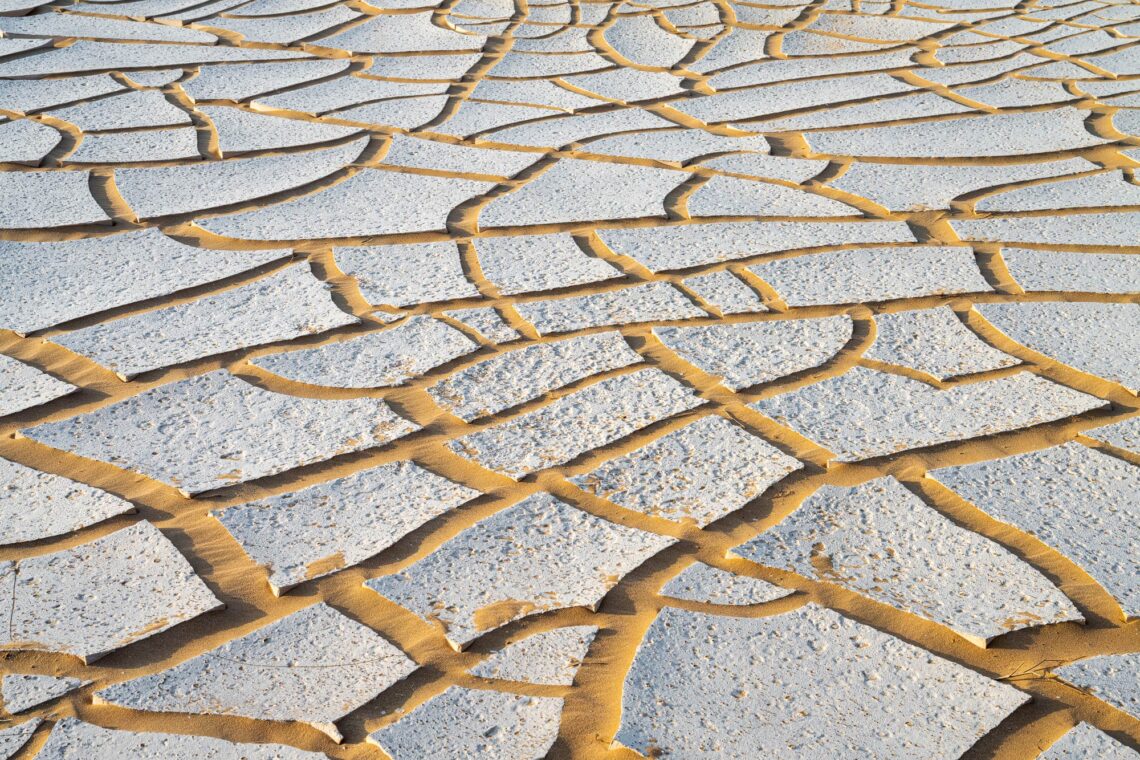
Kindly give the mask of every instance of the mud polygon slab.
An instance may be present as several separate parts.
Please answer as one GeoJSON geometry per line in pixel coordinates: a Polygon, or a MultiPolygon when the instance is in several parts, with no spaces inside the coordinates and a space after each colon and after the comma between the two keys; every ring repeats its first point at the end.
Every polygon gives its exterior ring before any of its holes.
{"type": "Polygon", "coordinates": [[[444,315],[460,322],[473,330],[492,343],[498,344],[512,341],[521,337],[519,333],[505,321],[498,311],[490,307],[445,311],[444,315]]]}
{"type": "Polygon", "coordinates": [[[738,606],[760,604],[788,596],[795,592],[774,585],[762,580],[727,572],[697,561],[690,565],[666,583],[660,591],[660,595],[676,599],[706,603],[738,606]]]}
{"type": "Polygon", "coordinates": [[[869,302],[933,295],[992,291],[978,268],[972,249],[965,247],[933,246],[871,248],[818,253],[767,261],[750,266],[749,270],[776,289],[789,306],[801,306],[869,302]]]}
{"type": "Polygon", "coordinates": [[[1048,111],[990,114],[945,121],[928,122],[837,131],[807,133],[805,138],[814,152],[833,155],[925,158],[1027,155],[1088,147],[1106,142],[1085,129],[1084,121],[1089,113],[1072,108],[1060,108],[1048,111]]]}
{"type": "Polygon", "coordinates": [[[4,708],[7,712],[15,714],[52,700],[84,685],[82,680],[74,678],[27,674],[5,674],[2,689],[4,708]]]}
{"type": "Polygon", "coordinates": [[[385,246],[338,247],[333,250],[338,267],[357,280],[364,298],[373,304],[397,307],[457,299],[480,297],[477,289],[464,273],[457,247],[453,242],[400,244],[385,246]]]}
{"type": "Polygon", "coordinates": [[[771,183],[726,176],[715,176],[697,190],[688,201],[689,213],[696,216],[758,216],[781,217],[835,217],[857,215],[857,210],[850,206],[820,195],[771,183]]]}
{"type": "Polygon", "coordinates": [[[550,495],[542,492],[479,522],[405,570],[367,581],[364,585],[427,620],[440,624],[448,641],[458,650],[487,631],[525,616],[549,610],[580,606],[596,609],[604,596],[622,577],[675,540],[612,523],[569,506],[550,495]]]}
{"type": "Polygon", "coordinates": [[[470,674],[481,677],[548,685],[570,686],[583,659],[598,630],[596,626],[572,626],[538,633],[507,645],[470,670],[470,674]]]}
{"type": "Polygon", "coordinates": [[[326,400],[295,397],[266,391],[219,370],[200,376],[160,386],[118,403],[78,417],[25,430],[27,437],[85,457],[102,460],[165,482],[191,494],[267,476],[342,454],[384,444],[418,428],[377,399],[326,400]]]}
{"type": "Polygon", "coordinates": [[[443,230],[450,212],[461,203],[491,188],[492,183],[450,177],[430,176],[372,169],[364,169],[353,176],[331,187],[303,197],[250,211],[201,221],[199,225],[215,234],[237,238],[261,240],[284,240],[365,236],[443,230]]]}
{"type": "Polygon", "coordinates": [[[1087,430],[1084,434],[1099,441],[1140,454],[1140,417],[1134,417],[1114,424],[1087,430]]]}
{"type": "Polygon", "coordinates": [[[1015,341],[1075,368],[1121,384],[1135,393],[1140,385],[1140,304],[1036,302],[1032,303],[980,304],[975,307],[991,323],[1015,341]]]}
{"type": "Polygon", "coordinates": [[[316,79],[345,72],[350,62],[341,60],[313,60],[278,63],[259,63],[236,66],[231,65],[201,66],[197,77],[181,85],[183,89],[193,100],[226,100],[241,101],[250,99],[262,93],[301,84],[316,79]]]}
{"type": "Polygon", "coordinates": [[[6,760],[14,755],[28,742],[35,731],[43,721],[40,717],[0,730],[0,756],[6,760]]]}
{"type": "Polygon", "coordinates": [[[563,397],[546,406],[511,419],[496,426],[460,437],[448,444],[453,452],[517,480],[534,471],[563,464],[586,452],[613,442],[649,425],[705,403],[693,391],[657,369],[642,369],[632,373],[606,379],[563,397]]]}
{"type": "Polygon", "coordinates": [[[61,134],[58,130],[45,124],[27,119],[21,119],[0,124],[0,161],[7,163],[19,163],[37,167],[46,155],[60,142],[61,134]]]}
{"type": "Polygon", "coordinates": [[[107,75],[77,76],[57,79],[11,80],[0,81],[0,108],[6,110],[27,113],[120,91],[127,88],[107,75]]]}
{"type": "Polygon", "coordinates": [[[1073,442],[1055,447],[981,463],[931,471],[932,476],[995,518],[1029,532],[1079,565],[1117,599],[1127,615],[1140,615],[1140,587],[1132,561],[1140,547],[1140,533],[1130,508],[1140,487],[1140,467],[1073,442]]]}
{"type": "Polygon", "coordinates": [[[760,536],[732,550],[734,554],[758,563],[792,570],[813,579],[837,584],[903,610],[947,626],[978,646],[1009,631],[1067,621],[1084,621],[1070,601],[1041,574],[996,543],[960,527],[931,508],[894,478],[880,478],[853,488],[825,486],[807,499],[795,512],[760,536]],[[820,571],[821,557],[828,570],[820,571]]]}
{"type": "Polygon", "coordinates": [[[67,47],[53,49],[42,54],[13,59],[0,63],[0,77],[21,78],[66,74],[120,71],[136,68],[172,67],[193,64],[226,61],[266,61],[307,57],[304,52],[261,49],[244,49],[230,46],[180,45],[141,43],[127,45],[123,44],[80,40],[67,47]]]}
{"type": "Polygon", "coordinates": [[[847,222],[809,222],[749,222],[705,223],[675,226],[599,230],[598,234],[604,243],[617,253],[630,256],[654,272],[691,267],[745,258],[792,249],[862,243],[914,242],[914,238],[905,224],[894,222],[851,223],[847,222]]]}
{"type": "Polygon", "coordinates": [[[538,760],[546,755],[557,736],[563,702],[561,698],[525,696],[493,691],[474,690],[452,685],[444,692],[421,705],[399,721],[371,734],[368,739],[395,760],[417,760],[428,756],[485,758],[489,760],[538,760]]]}
{"type": "Polygon", "coordinates": [[[78,756],[89,758],[136,758],[161,756],[165,760],[302,760],[318,760],[326,757],[323,753],[309,752],[278,744],[235,743],[223,739],[189,735],[135,732],[109,729],[82,722],[78,718],[66,717],[56,724],[47,742],[36,757],[40,760],[66,760],[78,756]]]}
{"type": "Polygon", "coordinates": [[[278,595],[301,583],[356,564],[396,543],[400,538],[434,518],[479,495],[479,492],[433,474],[412,462],[402,461],[377,467],[298,491],[279,495],[259,502],[231,507],[213,513],[253,560],[268,569],[270,587],[278,595]]]}
{"type": "Polygon", "coordinates": [[[39,172],[10,172],[0,173],[0,196],[6,200],[0,208],[0,229],[23,229],[46,228],[87,224],[109,224],[111,220],[95,200],[89,189],[89,178],[86,172],[45,171],[39,172]]]}
{"type": "Polygon", "coordinates": [[[314,145],[360,133],[358,128],[290,119],[224,106],[200,106],[197,110],[209,118],[215,127],[219,138],[219,148],[224,156],[258,150],[275,150],[306,145],[314,145]]]}
{"type": "Polygon", "coordinates": [[[341,736],[334,723],[416,669],[416,664],[379,634],[320,602],[166,670],[106,687],[95,694],[96,702],[155,712],[242,716],[259,720],[294,721],[308,724],[339,742],[341,736]]]}
{"type": "Polygon", "coordinates": [[[173,105],[157,90],[127,92],[54,111],[50,115],[73,124],[84,132],[99,130],[182,125],[191,123],[190,115],[185,111],[173,105]]]}
{"type": "Polygon", "coordinates": [[[1081,722],[1039,756],[1039,760],[1135,760],[1138,754],[1089,724],[1081,722]]]}
{"type": "Polygon", "coordinates": [[[505,150],[464,146],[429,140],[419,140],[395,134],[390,147],[383,160],[384,164],[425,169],[483,174],[510,177],[538,160],[540,154],[505,150]]]}
{"type": "Polygon", "coordinates": [[[1140,697],[1135,688],[1140,669],[1140,659],[1134,654],[1091,657],[1056,669],[1053,672],[1062,679],[1126,712],[1134,717],[1140,716],[1140,697]]]}
{"type": "Polygon", "coordinates": [[[0,539],[0,545],[38,540],[67,533],[134,510],[132,504],[111,494],[93,487],[0,458],[0,539]]]}
{"type": "Polygon", "coordinates": [[[466,421],[497,413],[589,376],[635,364],[642,360],[617,332],[607,332],[545,343],[531,344],[503,353],[458,371],[430,387],[428,391],[436,403],[466,421]]]}
{"type": "Polygon", "coordinates": [[[6,17],[0,20],[0,28],[7,34],[61,37],[99,38],[104,40],[169,43],[202,43],[211,45],[217,42],[217,37],[201,30],[159,24],[72,14],[39,14],[34,16],[16,17],[6,17]]]}
{"type": "Polygon", "coordinates": [[[853,321],[846,315],[808,320],[788,320],[706,325],[687,327],[657,327],[652,331],[666,346],[703,371],[721,377],[724,385],[733,391],[776,380],[824,364],[838,353],[852,339],[853,321]]]}
{"type": "Polygon", "coordinates": [[[962,239],[1049,245],[1137,246],[1135,231],[1140,223],[1140,212],[1072,214],[1022,217],[1007,216],[953,221],[949,224],[962,239]]]}
{"type": "Polygon", "coordinates": [[[53,553],[0,564],[4,606],[11,610],[10,623],[2,644],[5,649],[58,652],[73,655],[88,663],[125,646],[222,606],[169,540],[148,522],[142,522],[91,542],[53,553]]]}
{"type": "Polygon", "coordinates": [[[736,276],[727,270],[722,270],[685,279],[682,283],[699,297],[726,315],[769,311],[757,293],[736,276]]]}
{"type": "Polygon", "coordinates": [[[954,166],[943,162],[935,165],[895,164],[856,162],[841,176],[828,183],[832,187],[863,197],[889,209],[903,211],[948,208],[952,200],[971,192],[1008,183],[1069,174],[1093,169],[1094,165],[1081,158],[1024,164],[988,166],[974,165],[954,166]]]}
{"type": "Polygon", "coordinates": [[[53,342],[102,364],[126,379],[150,370],[245,347],[319,333],[338,327],[357,323],[359,319],[335,306],[328,286],[314,277],[304,264],[290,267],[256,282],[194,301],[87,327],[53,338],[53,342]]]}
{"type": "Polygon", "coordinates": [[[320,179],[350,164],[358,158],[367,141],[360,140],[343,145],[305,153],[210,162],[172,167],[120,169],[115,174],[116,186],[130,207],[142,218],[181,214],[244,202],[302,186],[320,179]]]}
{"type": "Polygon", "coordinates": [[[897,453],[905,450],[1025,428],[1075,415],[1107,405],[1104,401],[1024,372],[1010,376],[939,390],[917,380],[855,366],[844,374],[753,404],[753,408],[829,448],[840,461],[851,461],[897,453]]]}
{"type": "Polygon", "coordinates": [[[618,290],[567,298],[525,302],[516,305],[516,310],[543,335],[593,327],[665,320],[677,320],[707,316],[706,312],[694,304],[680,291],[667,282],[652,282],[618,290]]]}
{"type": "Polygon", "coordinates": [[[784,477],[802,467],[801,463],[726,419],[716,416],[708,416],[666,435],[639,449],[606,462],[589,473],[571,478],[573,483],[584,490],[628,509],[679,522],[691,521],[702,527],[746,505],[784,477]]]}
{"type": "Polygon", "coordinates": [[[0,302],[0,326],[24,333],[45,328],[78,317],[163,295],[231,276],[288,255],[287,251],[254,250],[242,251],[209,250],[191,247],[167,237],[154,228],[109,236],[66,241],[37,243],[0,242],[0,254],[7,262],[0,272],[0,282],[6,295],[0,302]]]}
{"type": "Polygon", "coordinates": [[[354,53],[439,52],[455,52],[481,49],[488,38],[484,36],[465,34],[433,24],[430,10],[419,13],[375,16],[364,23],[318,41],[321,46],[338,48],[354,53]]]}
{"type": "Polygon", "coordinates": [[[688,758],[753,758],[764,754],[812,757],[893,757],[956,758],[1030,697],[1026,694],[811,603],[793,612],[762,618],[736,618],[665,608],[647,631],[624,683],[621,724],[614,743],[646,754],[651,748],[688,758]]]}
{"type": "Polygon", "coordinates": [[[267,355],[252,360],[253,364],[288,379],[314,385],[354,388],[369,388],[401,385],[408,380],[477,349],[477,345],[457,329],[426,315],[420,315],[392,328],[343,341],[303,350],[267,355]]]}
{"type": "Polygon", "coordinates": [[[57,379],[25,363],[7,356],[0,355],[0,416],[11,414],[39,405],[74,392],[78,389],[69,383],[57,379]]]}
{"type": "Polygon", "coordinates": [[[687,178],[685,173],[650,167],[570,159],[562,159],[549,169],[523,186],[506,195],[494,199],[480,212],[479,225],[483,228],[632,218],[663,215],[665,195],[687,178]]]}
{"type": "Polygon", "coordinates": [[[1002,257],[1010,273],[1021,287],[1027,291],[1089,292],[1100,293],[1140,293],[1140,257],[1133,255],[1076,253],[1007,247],[1002,249],[1002,257]]]}
{"type": "Polygon", "coordinates": [[[581,250],[569,234],[550,234],[528,236],[483,238],[473,241],[484,276],[496,286],[500,293],[507,295],[567,287],[622,277],[623,273],[605,261],[588,255],[581,250]]]}
{"type": "Polygon", "coordinates": [[[960,321],[950,307],[938,307],[928,310],[915,310],[875,315],[877,332],[875,341],[865,354],[866,358],[913,369],[943,380],[963,375],[997,369],[1018,364],[1018,360],[984,343],[960,321]]]}
{"type": "Polygon", "coordinates": [[[201,155],[198,146],[198,133],[194,127],[186,126],[167,129],[97,133],[86,134],[77,150],[66,159],[69,164],[107,164],[147,161],[170,161],[182,159],[200,159],[201,155]]]}

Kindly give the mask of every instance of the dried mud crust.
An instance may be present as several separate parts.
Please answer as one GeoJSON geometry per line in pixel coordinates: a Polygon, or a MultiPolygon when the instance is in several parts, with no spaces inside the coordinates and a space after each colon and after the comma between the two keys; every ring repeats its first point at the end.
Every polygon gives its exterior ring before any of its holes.
{"type": "Polygon", "coordinates": [[[426,5],[397,0],[0,0],[0,607],[10,618],[0,637],[0,758],[465,758],[801,757],[940,758],[1135,757],[1140,750],[1138,572],[1140,542],[1140,5],[1122,0],[653,0],[458,0],[426,5]]]}

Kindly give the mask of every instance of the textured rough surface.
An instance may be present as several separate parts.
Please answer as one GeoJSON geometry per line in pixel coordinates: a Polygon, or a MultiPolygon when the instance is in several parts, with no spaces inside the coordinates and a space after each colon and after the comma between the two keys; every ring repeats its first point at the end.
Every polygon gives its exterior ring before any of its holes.
{"type": "Polygon", "coordinates": [[[165,168],[122,169],[115,174],[116,187],[139,217],[154,217],[185,213],[239,203],[304,185],[324,177],[354,161],[365,146],[365,140],[358,140],[344,145],[312,152],[165,168]]]}
{"type": "Polygon", "coordinates": [[[0,545],[38,540],[67,533],[134,510],[132,504],[109,493],[63,477],[47,473],[4,459],[0,459],[0,545]]]}
{"type": "Polygon", "coordinates": [[[941,380],[1016,365],[1018,360],[984,343],[965,326],[948,307],[922,311],[907,311],[875,316],[877,332],[875,341],[865,354],[866,358],[910,368],[941,380]]]}
{"type": "Polygon", "coordinates": [[[7,759],[12,757],[31,739],[32,735],[42,722],[42,718],[36,718],[8,727],[0,729],[0,757],[7,759]]]}
{"type": "Polygon", "coordinates": [[[683,281],[691,291],[725,315],[767,311],[758,294],[747,285],[738,277],[724,270],[689,278],[683,281]]]}
{"type": "Polygon", "coordinates": [[[789,426],[831,450],[840,461],[850,461],[1049,422],[1106,405],[1104,401],[1027,373],[939,390],[908,378],[856,367],[842,375],[754,404],[755,409],[789,426]]]}
{"type": "Polygon", "coordinates": [[[79,317],[229,277],[285,256],[283,251],[223,251],[194,248],[166,236],[154,228],[109,236],[57,242],[34,243],[0,242],[0,256],[7,262],[0,272],[0,282],[6,295],[0,302],[0,326],[20,332],[31,332],[79,317]]]}
{"type": "Polygon", "coordinates": [[[264,744],[236,743],[217,738],[159,733],[144,733],[102,728],[68,716],[56,724],[47,742],[36,757],[42,760],[69,760],[79,756],[96,759],[153,757],[160,753],[165,760],[317,760],[326,756],[320,753],[304,751],[277,744],[264,744]]]}
{"type": "Polygon", "coordinates": [[[367,399],[322,400],[291,397],[263,390],[222,371],[158,387],[112,406],[57,423],[50,423],[24,431],[27,436],[43,443],[143,473],[192,494],[268,475],[351,451],[382,444],[413,431],[417,426],[393,413],[382,401],[367,399]]]}
{"type": "Polygon", "coordinates": [[[607,379],[566,396],[544,407],[512,419],[497,426],[458,438],[449,445],[454,452],[516,479],[538,470],[564,463],[583,453],[615,441],[641,428],[704,403],[693,391],[656,369],[642,369],[633,373],[607,379]]]}
{"type": "Polygon", "coordinates": [[[1089,430],[1085,434],[1093,439],[1107,443],[1111,445],[1140,454],[1140,417],[1133,418],[1114,424],[1089,430]]]}
{"type": "Polygon", "coordinates": [[[593,375],[638,363],[642,360],[617,333],[609,332],[566,339],[551,343],[530,345],[501,354],[459,371],[430,387],[428,391],[437,403],[459,417],[468,421],[490,414],[495,414],[553,390],[593,375]]]}
{"type": "Polygon", "coordinates": [[[790,569],[803,575],[835,583],[942,624],[980,646],[995,637],[1012,630],[1070,620],[1084,621],[1079,612],[1046,578],[999,545],[952,523],[893,478],[882,478],[854,488],[823,487],[781,523],[732,552],[760,564],[790,569]]]}
{"type": "Polygon", "coordinates": [[[10,357],[0,355],[0,416],[11,414],[59,398],[77,390],[75,386],[53,377],[29,365],[10,357]]]}
{"type": "Polygon", "coordinates": [[[372,630],[320,602],[165,671],[109,686],[96,693],[97,702],[160,712],[197,713],[241,716],[264,720],[306,722],[336,740],[341,738],[334,722],[415,670],[415,663],[372,630]]]}
{"type": "Polygon", "coordinates": [[[64,227],[88,224],[110,224],[110,219],[91,194],[88,187],[88,177],[83,172],[57,173],[52,172],[36,173],[5,172],[0,175],[0,197],[5,197],[5,203],[0,208],[0,229],[26,229],[64,227]]]}
{"type": "Polygon", "coordinates": [[[603,293],[554,300],[526,302],[516,307],[523,318],[532,323],[540,334],[550,334],[592,327],[705,316],[705,312],[693,303],[674,287],[666,283],[651,283],[603,293]]]}
{"type": "Polygon", "coordinates": [[[71,332],[52,340],[68,349],[91,358],[126,379],[150,370],[240,348],[312,334],[359,322],[357,318],[336,307],[328,287],[301,265],[289,267],[262,280],[192,302],[103,323],[71,332]]]}
{"type": "Polygon", "coordinates": [[[217,235],[246,240],[284,241],[308,238],[335,238],[443,230],[450,210],[460,203],[490,189],[491,183],[457,178],[406,174],[401,172],[364,169],[347,180],[311,195],[246,212],[204,220],[200,225],[217,235]]]}
{"type": "Polygon", "coordinates": [[[1138,754],[1091,725],[1081,722],[1039,756],[1040,760],[1135,760],[1138,754]]]}
{"type": "Polygon", "coordinates": [[[414,565],[398,573],[369,580],[365,586],[441,625],[448,640],[457,650],[489,630],[519,618],[544,611],[575,606],[597,607],[608,590],[627,573],[674,540],[612,523],[573,508],[547,494],[539,494],[478,523],[414,565]]]}
{"type": "Polygon", "coordinates": [[[1140,308],[1139,304],[1061,303],[1037,303],[1017,304],[982,304],[977,307],[985,318],[1017,342],[1075,368],[1121,384],[1136,393],[1140,388],[1140,308]]]}
{"type": "MultiPolygon", "coordinates": [[[[623,680],[642,637],[663,606],[747,619],[762,632],[719,650],[700,632],[653,666],[640,724],[658,720],[637,749],[649,758],[1036,758],[1081,719],[1129,751],[1140,746],[1140,722],[1052,679],[1051,667],[1136,651],[1136,519],[1140,442],[1137,297],[1140,293],[1140,6],[1124,0],[0,0],[0,564],[36,566],[147,521],[163,532],[225,608],[125,646],[92,667],[63,652],[13,651],[0,658],[0,675],[62,676],[95,683],[20,714],[49,716],[17,758],[41,753],[56,759],[368,757],[401,757],[602,758],[620,725],[623,680]],[[179,669],[243,641],[320,602],[422,665],[402,683],[363,686],[370,655],[311,668],[303,654],[272,674],[302,680],[282,691],[244,660],[183,690],[179,669]],[[1009,717],[961,718],[979,702],[836,629],[799,641],[771,616],[811,601],[954,664],[952,671],[1004,680],[1035,703],[1009,717]],[[90,706],[90,691],[141,678],[170,687],[154,705],[90,706]],[[849,498],[814,523],[816,499],[878,486],[893,476],[907,492],[883,503],[849,498]],[[688,711],[704,677],[723,671],[737,679],[714,700],[688,711]],[[787,541],[757,564],[728,552],[780,537],[787,541]],[[956,490],[942,477],[955,467],[980,479],[956,490]],[[564,506],[519,515],[514,508],[554,497],[564,506]],[[398,586],[386,600],[362,583],[398,586]]],[[[128,586],[82,594],[99,626],[135,609],[158,628],[181,596],[132,594],[128,586]]],[[[44,631],[81,632],[87,624],[65,606],[42,612],[44,631]]],[[[0,731],[0,759],[37,724],[10,719],[0,731]]],[[[105,582],[69,566],[51,577],[72,584],[105,582]]],[[[331,632],[310,657],[339,657],[331,632]]]]}
{"type": "Polygon", "coordinates": [[[917,296],[990,291],[990,287],[976,267],[973,252],[968,248],[943,247],[913,247],[875,248],[809,255],[770,261],[751,266],[749,270],[772,286],[790,306],[882,301],[917,296]]]}
{"type": "Polygon", "coordinates": [[[614,743],[645,753],[652,749],[690,758],[752,758],[757,752],[812,757],[919,757],[956,758],[1029,697],[1023,693],[811,603],[791,613],[760,619],[733,618],[665,608],[647,631],[624,683],[621,724],[614,743]],[[925,727],[920,733],[907,728],[913,723],[925,727]]]}
{"type": "Polygon", "coordinates": [[[996,518],[1031,533],[1078,564],[1114,596],[1129,616],[1140,615],[1140,582],[1132,560],[1140,549],[1140,533],[1131,508],[1140,489],[1140,468],[1073,442],[1056,447],[976,464],[932,471],[931,475],[996,518]]]}
{"type": "Polygon", "coordinates": [[[505,295],[560,288],[621,277],[622,273],[606,262],[586,255],[568,235],[538,235],[513,238],[486,238],[476,241],[475,245],[483,274],[505,295]]]}
{"type": "Polygon", "coordinates": [[[733,574],[696,561],[665,584],[658,593],[676,599],[734,606],[760,604],[791,595],[792,591],[778,587],[759,579],[733,574]]]}
{"type": "Polygon", "coordinates": [[[19,713],[54,699],[82,686],[85,682],[74,678],[18,674],[14,675],[4,675],[2,683],[3,708],[10,713],[19,713]]]}
{"type": "Polygon", "coordinates": [[[558,698],[522,696],[499,692],[475,690],[455,686],[429,700],[395,723],[369,735],[369,741],[378,746],[395,760],[417,760],[428,756],[451,757],[477,757],[492,760],[539,760],[546,755],[556,737],[563,700],[558,698]]]}
{"type": "Polygon", "coordinates": [[[368,247],[336,248],[335,253],[337,265],[347,274],[356,279],[365,298],[373,304],[400,306],[462,298],[478,297],[478,290],[464,275],[456,246],[451,243],[425,243],[372,248],[368,247]]]}
{"type": "Polygon", "coordinates": [[[1083,660],[1058,668],[1053,671],[1058,677],[1096,696],[1135,717],[1140,712],[1140,697],[1135,688],[1137,677],[1140,670],[1140,659],[1135,654],[1101,656],[1083,660]]]}
{"type": "Polygon", "coordinates": [[[713,224],[600,230],[599,237],[614,251],[631,257],[654,272],[692,267],[719,262],[747,258],[778,251],[853,243],[868,243],[913,242],[913,236],[904,224],[885,222],[852,223],[848,222],[769,222],[734,222],[713,224]]]}
{"type": "Polygon", "coordinates": [[[788,474],[802,467],[801,463],[724,418],[709,416],[668,434],[642,448],[607,462],[588,474],[574,477],[573,482],[580,487],[626,508],[676,521],[691,520],[703,526],[743,506],[788,474]]]}
{"type": "Polygon", "coordinates": [[[836,355],[851,338],[853,325],[849,317],[839,316],[815,320],[797,320],[686,327],[663,327],[654,329],[654,333],[664,344],[701,370],[721,377],[724,385],[734,391],[777,379],[821,365],[836,355]]]}
{"type": "Polygon", "coordinates": [[[1069,291],[1103,293],[1140,293],[1140,257],[1115,254],[1068,253],[1057,251],[1045,251],[1008,247],[1003,249],[1002,256],[1011,274],[1021,287],[1028,291],[1069,291]]]}
{"type": "Polygon", "coordinates": [[[51,554],[0,563],[0,601],[10,612],[10,624],[2,637],[2,648],[20,650],[41,650],[71,654],[88,663],[129,644],[222,606],[168,539],[148,523],[143,522],[81,546],[51,554]]]}
{"type": "Polygon", "coordinates": [[[571,686],[579,666],[595,636],[598,629],[594,626],[573,626],[539,633],[508,645],[469,671],[474,675],[486,678],[509,680],[549,685],[571,686]]]}
{"type": "Polygon", "coordinates": [[[292,380],[316,385],[355,388],[366,388],[398,385],[433,368],[476,350],[477,345],[458,330],[428,316],[416,316],[393,328],[314,348],[259,357],[253,361],[255,365],[292,380]]]}
{"type": "Polygon", "coordinates": [[[468,327],[490,342],[495,344],[509,342],[519,338],[520,334],[506,322],[498,311],[492,308],[486,307],[445,311],[444,315],[450,317],[468,327]]]}
{"type": "Polygon", "coordinates": [[[213,513],[253,560],[267,568],[271,587],[277,595],[300,583],[351,566],[396,543],[400,537],[432,519],[477,496],[479,492],[450,481],[407,461],[382,466],[296,492],[281,494],[264,501],[232,507],[213,513]]]}

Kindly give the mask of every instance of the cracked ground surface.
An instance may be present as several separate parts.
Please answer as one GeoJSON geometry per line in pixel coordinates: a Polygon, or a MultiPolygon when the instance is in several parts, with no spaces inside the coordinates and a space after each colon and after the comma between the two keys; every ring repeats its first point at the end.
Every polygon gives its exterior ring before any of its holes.
{"type": "Polygon", "coordinates": [[[1140,188],[1140,5],[1122,0],[616,0],[372,0],[0,0],[0,610],[0,758],[745,758],[1131,758],[1140,748],[1140,526],[1140,188]]]}

